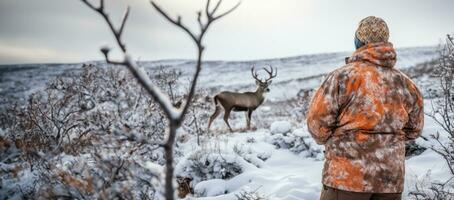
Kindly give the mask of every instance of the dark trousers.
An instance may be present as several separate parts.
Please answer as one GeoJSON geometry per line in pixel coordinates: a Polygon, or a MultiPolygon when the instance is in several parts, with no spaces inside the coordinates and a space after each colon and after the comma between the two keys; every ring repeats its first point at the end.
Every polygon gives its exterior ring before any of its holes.
{"type": "Polygon", "coordinates": [[[325,186],[323,186],[321,194],[320,200],[401,200],[401,193],[367,193],[353,192],[340,190],[325,186]]]}

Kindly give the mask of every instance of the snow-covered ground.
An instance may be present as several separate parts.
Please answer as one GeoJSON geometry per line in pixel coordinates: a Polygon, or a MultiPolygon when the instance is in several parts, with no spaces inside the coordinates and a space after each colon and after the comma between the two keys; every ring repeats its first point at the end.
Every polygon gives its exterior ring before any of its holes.
{"type": "MultiPolygon", "coordinates": [[[[288,113],[290,109],[282,108],[286,101],[292,100],[301,89],[316,89],[325,74],[342,65],[348,52],[299,56],[287,58],[239,62],[217,61],[206,61],[199,82],[199,88],[207,90],[210,96],[221,90],[243,91],[255,89],[250,73],[250,67],[255,64],[258,69],[268,64],[278,68],[278,77],[274,80],[266,103],[255,112],[252,124],[259,129],[254,131],[229,133],[222,120],[218,119],[213,125],[212,136],[202,135],[201,145],[197,145],[197,139],[193,137],[178,146],[179,151],[185,153],[176,159],[176,176],[192,176],[192,185],[195,194],[186,197],[190,199],[236,200],[242,192],[254,192],[263,197],[273,200],[309,200],[318,199],[321,187],[321,173],[323,166],[323,147],[316,145],[310,137],[303,120],[288,113]],[[201,169],[193,166],[203,163],[205,168],[201,169]]],[[[0,108],[15,102],[23,102],[29,93],[43,88],[48,80],[58,75],[70,76],[75,72],[80,71],[81,64],[47,65],[0,66],[0,108]]],[[[417,182],[425,181],[430,169],[430,180],[446,181],[449,174],[445,161],[437,154],[429,149],[420,155],[411,157],[406,162],[405,192],[417,182]]],[[[399,62],[396,66],[400,69],[408,69],[433,59],[437,56],[436,47],[398,49],[399,62]]],[[[165,61],[141,62],[142,67],[152,68],[162,65],[183,71],[183,79],[190,77],[194,62],[187,60],[168,60],[165,61]]],[[[429,135],[442,130],[432,119],[426,117],[426,123],[423,133],[429,139],[429,135]]],[[[427,76],[418,76],[415,81],[423,89],[430,87],[434,80],[427,76]]],[[[245,125],[244,115],[233,115],[231,123],[236,131],[245,125]]],[[[431,147],[435,142],[418,139],[417,143],[425,147],[431,147]]],[[[430,100],[426,100],[426,108],[429,108],[430,100]]],[[[34,177],[26,174],[18,177],[34,177]]],[[[3,182],[3,184],[14,184],[14,182],[3,182]]]]}
{"type": "MultiPolygon", "coordinates": [[[[219,141],[219,146],[204,148],[209,148],[220,149],[221,154],[236,155],[235,159],[241,160],[244,165],[244,172],[229,180],[214,179],[200,182],[195,187],[195,193],[207,197],[199,199],[235,199],[235,193],[243,191],[257,191],[260,195],[269,199],[285,199],[289,200],[298,199],[317,199],[321,186],[321,170],[323,165],[323,161],[312,158],[306,158],[305,156],[296,154],[286,149],[277,149],[274,145],[269,142],[271,135],[270,130],[266,129],[262,129],[253,132],[237,133],[221,135],[217,136],[213,141],[219,141]],[[239,155],[231,149],[240,148],[247,152],[246,155],[239,155]],[[257,155],[265,155],[266,160],[257,159],[257,155]],[[249,138],[254,138],[255,142],[248,142],[249,138]]],[[[198,148],[190,142],[186,148],[198,148]]],[[[184,175],[184,171],[179,173],[184,175]]]]}
{"type": "MultiPolygon", "coordinates": [[[[284,148],[279,149],[272,143],[273,129],[276,129],[273,124],[270,129],[262,129],[251,132],[236,133],[219,135],[206,141],[210,146],[199,147],[195,141],[188,141],[184,147],[184,151],[193,152],[202,149],[209,154],[222,155],[232,155],[227,162],[237,162],[242,165],[244,172],[228,180],[214,179],[199,182],[194,185],[195,191],[195,197],[189,197],[186,199],[192,199],[200,195],[205,197],[196,199],[225,200],[237,199],[236,194],[245,191],[255,191],[263,197],[270,199],[289,200],[314,200],[319,199],[321,188],[321,173],[323,166],[323,159],[308,157],[305,151],[296,153],[284,148]],[[246,152],[246,156],[233,150],[239,148],[246,152]],[[266,155],[266,160],[261,160],[262,155],[266,155]]],[[[406,170],[404,200],[407,195],[408,189],[412,189],[416,183],[423,183],[428,184],[432,181],[437,180],[443,182],[450,178],[449,171],[445,161],[441,156],[430,150],[427,150],[420,155],[409,158],[406,162],[406,170]]],[[[437,131],[441,131],[440,127],[430,118],[426,117],[426,123],[422,136],[428,137],[437,131]]],[[[307,134],[305,123],[294,126],[287,122],[288,126],[280,124],[277,129],[287,129],[291,132],[300,132],[307,134]]],[[[177,167],[177,175],[184,175],[189,173],[180,167],[187,165],[185,157],[177,167]]],[[[418,138],[417,143],[425,147],[430,147],[435,144],[431,141],[426,141],[418,138]]],[[[305,137],[306,142],[315,145],[310,137],[305,137]]],[[[226,170],[220,166],[219,171],[226,170]]],[[[323,148],[321,145],[314,148],[323,148]]]]}

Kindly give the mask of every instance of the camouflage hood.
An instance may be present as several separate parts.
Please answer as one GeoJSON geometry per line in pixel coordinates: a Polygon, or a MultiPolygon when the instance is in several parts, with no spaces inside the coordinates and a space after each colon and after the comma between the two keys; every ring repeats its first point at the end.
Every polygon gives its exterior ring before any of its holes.
{"type": "Polygon", "coordinates": [[[382,42],[380,43],[373,43],[365,45],[362,47],[356,50],[352,56],[347,60],[347,64],[350,63],[358,61],[369,62],[372,64],[379,66],[393,68],[396,62],[396,53],[394,49],[392,44],[387,42],[382,42]]]}

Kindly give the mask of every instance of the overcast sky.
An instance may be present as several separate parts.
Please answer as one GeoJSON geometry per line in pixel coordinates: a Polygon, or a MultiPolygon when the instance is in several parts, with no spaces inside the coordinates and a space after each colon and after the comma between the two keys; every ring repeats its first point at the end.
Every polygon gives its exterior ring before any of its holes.
{"type": "MultiPolygon", "coordinates": [[[[359,21],[366,16],[373,15],[381,17],[387,21],[391,34],[390,40],[397,47],[437,45],[447,33],[454,33],[454,0],[383,0],[377,1],[351,0],[243,0],[240,7],[230,15],[213,25],[206,38],[206,58],[212,60],[246,60],[283,57],[323,52],[352,51],[354,47],[353,42],[354,32],[359,21]]],[[[81,62],[89,60],[101,60],[102,56],[99,52],[100,46],[115,46],[113,38],[102,18],[88,8],[78,0],[0,0],[0,64],[17,63],[81,62]]],[[[107,8],[117,23],[127,5],[131,5],[131,14],[124,34],[124,39],[131,54],[138,60],[152,60],[178,58],[195,58],[195,47],[184,33],[164,20],[151,6],[148,0],[106,0],[107,8]]],[[[184,22],[189,24],[193,28],[197,28],[195,11],[203,7],[205,0],[155,0],[166,10],[174,15],[181,14],[184,22]]],[[[222,8],[226,9],[235,4],[238,0],[224,0],[222,8]]]]}

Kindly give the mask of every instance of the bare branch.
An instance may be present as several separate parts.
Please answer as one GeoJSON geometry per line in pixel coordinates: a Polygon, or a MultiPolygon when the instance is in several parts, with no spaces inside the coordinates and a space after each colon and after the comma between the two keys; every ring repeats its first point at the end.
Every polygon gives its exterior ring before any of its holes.
{"type": "Polygon", "coordinates": [[[222,2],[222,0],[219,0],[212,11],[211,10],[211,15],[213,15],[217,10],[222,2]]]}
{"type": "Polygon", "coordinates": [[[150,2],[155,9],[170,22],[176,26],[182,29],[183,30],[196,42],[198,41],[196,37],[186,26],[181,23],[181,18],[179,15],[176,20],[171,17],[155,3],[156,2],[150,1],[150,2]]]}
{"type": "Polygon", "coordinates": [[[238,2],[236,5],[225,12],[221,14],[216,16],[216,12],[220,6],[223,0],[219,0],[215,6],[213,10],[210,11],[210,0],[207,0],[207,3],[205,9],[205,13],[207,20],[204,25],[204,23],[203,23],[201,18],[202,18],[200,10],[197,14],[197,20],[199,24],[200,32],[198,35],[191,31],[188,27],[181,23],[181,19],[180,16],[175,20],[166,12],[152,0],[150,2],[155,9],[170,22],[178,27],[179,27],[185,31],[193,40],[197,45],[198,48],[203,48],[203,45],[201,43],[203,37],[210,26],[212,22],[213,22],[227,15],[232,12],[239,6],[241,2],[238,2]]]}
{"type": "Polygon", "coordinates": [[[110,51],[110,49],[106,47],[102,48],[100,49],[102,50],[100,50],[103,54],[107,63],[117,65],[123,65],[126,63],[122,62],[114,61],[110,60],[110,59],[108,55],[110,51]]]}
{"type": "MultiPolygon", "coordinates": [[[[81,1],[93,10],[97,10],[101,9],[101,6],[97,8],[98,7],[96,7],[92,4],[90,3],[86,0],[81,0],[81,1]]],[[[103,2],[102,0],[101,2],[103,2]]],[[[102,6],[102,3],[101,4],[102,6]]]]}
{"type": "Polygon", "coordinates": [[[129,15],[130,9],[129,5],[125,13],[120,27],[118,31],[118,34],[121,36],[123,32],[125,25],[126,22],[129,15]]]}
{"type": "Polygon", "coordinates": [[[104,0],[100,0],[100,4],[99,9],[100,11],[104,11],[104,0]]]}
{"type": "Polygon", "coordinates": [[[213,21],[221,18],[229,14],[239,7],[240,3],[241,5],[241,0],[240,2],[238,2],[235,6],[223,13],[215,17],[214,17],[213,21]]]}
{"type": "Polygon", "coordinates": [[[211,0],[207,0],[206,6],[205,9],[205,14],[207,17],[210,16],[210,12],[209,9],[211,0]]]}
{"type": "Polygon", "coordinates": [[[129,6],[122,21],[121,28],[117,30],[114,26],[111,20],[108,15],[104,10],[104,0],[100,0],[100,6],[97,8],[92,4],[87,1],[89,0],[80,0],[93,10],[95,11],[103,17],[105,21],[108,25],[116,40],[119,46],[124,53],[126,52],[126,47],[124,44],[121,40],[122,29],[124,28],[129,12],[129,6]]]}
{"type": "Polygon", "coordinates": [[[202,22],[201,16],[202,18],[202,12],[200,11],[198,12],[197,13],[197,19],[199,26],[200,29],[202,30],[204,26],[202,22]]]}
{"type": "Polygon", "coordinates": [[[450,42],[453,46],[454,44],[454,38],[449,34],[447,34],[448,42],[450,42]]]}

